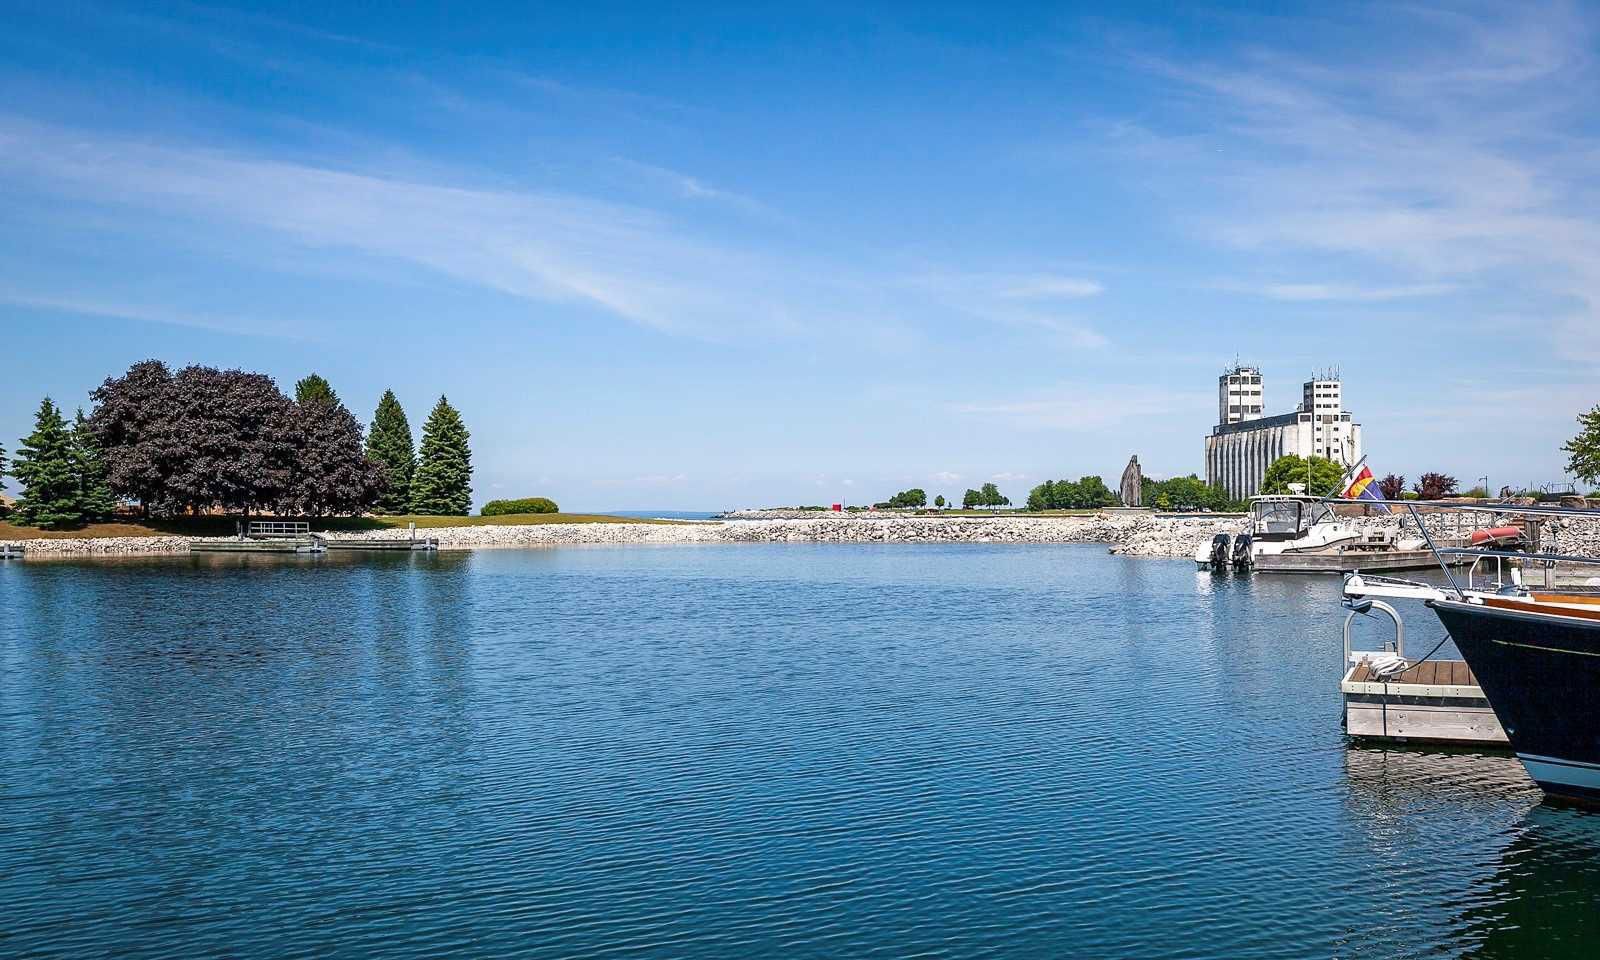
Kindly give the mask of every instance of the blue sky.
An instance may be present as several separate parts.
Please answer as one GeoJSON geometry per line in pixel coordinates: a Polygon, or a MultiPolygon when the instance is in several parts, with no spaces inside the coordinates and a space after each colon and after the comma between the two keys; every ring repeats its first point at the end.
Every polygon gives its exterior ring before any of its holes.
{"type": "Polygon", "coordinates": [[[146,357],[266,370],[284,386],[315,369],[365,421],[385,387],[395,388],[417,429],[440,392],[458,405],[474,434],[477,497],[552,495],[567,509],[714,508],[781,502],[871,501],[912,485],[951,495],[993,479],[1015,499],[1044,477],[1118,474],[1131,452],[1156,476],[1200,470],[1220,370],[1237,356],[1264,367],[1269,412],[1288,412],[1313,369],[1340,366],[1376,473],[1440,470],[1498,485],[1559,480],[1575,414],[1600,400],[1600,117],[1593,108],[1600,10],[1592,6],[1104,6],[488,5],[382,10],[367,4],[79,4],[0,4],[0,321],[10,362],[0,384],[0,443],[13,450],[42,394],[76,406],[102,378],[146,357]]]}

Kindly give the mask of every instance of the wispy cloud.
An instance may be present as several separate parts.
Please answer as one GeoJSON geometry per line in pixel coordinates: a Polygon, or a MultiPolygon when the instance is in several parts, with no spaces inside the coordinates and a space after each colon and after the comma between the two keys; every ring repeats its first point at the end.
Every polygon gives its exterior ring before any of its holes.
{"type": "Polygon", "coordinates": [[[935,298],[943,304],[990,323],[1048,331],[1056,336],[1064,346],[1083,349],[1098,349],[1108,345],[1109,339],[1097,329],[1093,321],[1076,314],[1065,303],[1101,296],[1105,291],[1104,285],[1094,279],[1042,271],[930,272],[908,278],[907,286],[935,298]]]}
{"type": "Polygon", "coordinates": [[[1406,299],[1436,297],[1454,292],[1459,289],[1457,285],[1448,283],[1423,283],[1395,286],[1366,286],[1326,283],[1266,283],[1254,284],[1230,282],[1217,285],[1219,289],[1248,294],[1272,300],[1292,302],[1365,302],[1374,303],[1406,299]]]}
{"type": "Polygon", "coordinates": [[[685,483],[688,479],[688,475],[682,472],[669,474],[662,473],[637,476],[630,479],[631,484],[643,486],[670,486],[685,483]]]}
{"type": "Polygon", "coordinates": [[[238,317],[191,313],[143,303],[112,301],[79,297],[0,290],[0,303],[36,310],[216,331],[235,335],[252,336],[293,341],[308,341],[312,339],[299,333],[283,331],[269,322],[238,317]]]}
{"type": "Polygon", "coordinates": [[[954,413],[974,418],[1001,421],[1028,428],[1073,431],[1091,431],[1107,427],[1129,425],[1142,420],[1180,415],[1187,417],[1215,399],[1204,393],[1153,388],[1147,385],[1082,383],[1061,384],[1001,399],[953,404],[950,408],[954,413]]]}
{"type": "Polygon", "coordinates": [[[778,330],[789,324],[793,300],[807,284],[826,287],[792,263],[784,265],[710,243],[651,210],[559,194],[466,187],[244,156],[216,150],[158,145],[98,136],[0,115],[0,169],[9,179],[24,178],[35,187],[93,202],[200,219],[286,236],[311,246],[344,248],[416,264],[460,281],[524,299],[585,304],[663,330],[713,337],[754,329],[778,330]]]}
{"type": "Polygon", "coordinates": [[[1135,162],[1157,165],[1186,188],[1174,201],[1175,215],[1231,247],[1246,250],[1265,266],[1315,254],[1326,258],[1332,274],[1363,279],[1249,285],[1242,291],[1278,300],[1371,302],[1436,295],[1461,286],[1488,285],[1535,301],[1555,335],[1600,351],[1600,195],[1593,190],[1593,168],[1600,149],[1590,94],[1600,76],[1593,22],[1580,7],[1561,4],[1468,10],[1360,7],[1328,19],[1328,32],[1348,31],[1350,51],[1336,65],[1296,52],[1256,48],[1229,60],[1210,63],[1135,55],[1130,62],[1164,86],[1178,111],[1171,124],[1118,128],[1117,141],[1135,162]],[[1373,36],[1425,38],[1425,42],[1362,43],[1373,36]]]}
{"type": "Polygon", "coordinates": [[[749,196],[713,185],[700,178],[665,167],[619,157],[612,161],[624,169],[663,188],[673,196],[683,199],[717,204],[746,215],[768,219],[782,219],[772,208],[749,196]]]}
{"type": "Polygon", "coordinates": [[[1104,286],[1097,281],[1078,277],[1057,276],[1045,274],[1036,274],[994,279],[999,297],[1013,300],[1078,299],[1096,296],[1104,292],[1104,286]]]}

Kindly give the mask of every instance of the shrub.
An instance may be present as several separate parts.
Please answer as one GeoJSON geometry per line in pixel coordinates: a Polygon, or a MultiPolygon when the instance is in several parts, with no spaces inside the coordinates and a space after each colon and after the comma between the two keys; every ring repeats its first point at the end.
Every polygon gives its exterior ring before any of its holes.
{"type": "Polygon", "coordinates": [[[532,497],[519,499],[489,501],[482,508],[481,515],[485,517],[520,514],[545,514],[559,512],[559,507],[554,501],[543,497],[532,497]]]}
{"type": "Polygon", "coordinates": [[[1420,499],[1420,494],[1414,490],[1407,490],[1402,492],[1400,499],[1405,500],[1416,500],[1420,499]]]}
{"type": "Polygon", "coordinates": [[[1457,481],[1454,477],[1440,473],[1424,473],[1413,488],[1423,500],[1437,500],[1455,494],[1457,487],[1457,481]]]}

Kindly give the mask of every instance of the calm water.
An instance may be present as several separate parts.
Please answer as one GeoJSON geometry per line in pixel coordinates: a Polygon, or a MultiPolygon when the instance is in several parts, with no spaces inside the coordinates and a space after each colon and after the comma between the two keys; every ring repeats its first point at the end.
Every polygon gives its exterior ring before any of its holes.
{"type": "MultiPolygon", "coordinates": [[[[1091,547],[794,545],[577,549],[315,559],[207,558],[0,565],[0,956],[255,956],[1028,957],[1594,956],[1600,925],[1600,816],[1546,805],[1509,757],[1348,749],[1338,728],[1336,580],[1211,577],[1182,562],[1117,558],[1091,547]]],[[[1410,619],[1417,645],[1440,635],[1419,609],[1410,619]]]]}

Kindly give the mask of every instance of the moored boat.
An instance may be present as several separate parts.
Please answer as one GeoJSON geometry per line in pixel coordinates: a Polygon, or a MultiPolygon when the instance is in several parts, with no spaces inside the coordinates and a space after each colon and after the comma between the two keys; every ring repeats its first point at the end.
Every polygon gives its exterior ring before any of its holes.
{"type": "Polygon", "coordinates": [[[1235,535],[1217,534],[1212,541],[1198,545],[1194,558],[1197,566],[1219,568],[1230,566],[1240,569],[1253,568],[1261,557],[1289,553],[1326,551],[1363,544],[1370,537],[1353,523],[1336,515],[1322,498],[1300,494],[1259,495],[1250,499],[1249,517],[1244,530],[1235,535]]]}
{"type": "Polygon", "coordinates": [[[1514,750],[1532,778],[1549,794],[1600,803],[1600,605],[1594,598],[1551,594],[1511,596],[1469,594],[1458,598],[1444,597],[1428,601],[1480,683],[1514,750]]]}
{"type": "Polygon", "coordinates": [[[1526,524],[1600,519],[1600,511],[1525,505],[1464,505],[1429,503],[1428,508],[1490,514],[1491,525],[1462,547],[1439,547],[1410,503],[1406,505],[1440,567],[1445,583],[1423,583],[1362,574],[1347,577],[1343,591],[1348,605],[1381,596],[1422,600],[1432,609],[1448,632],[1530,777],[1552,796],[1600,804],[1600,591],[1600,580],[1583,578],[1583,586],[1567,589],[1552,587],[1557,566],[1593,569],[1600,561],[1594,557],[1540,551],[1539,535],[1525,536],[1526,527],[1493,525],[1501,516],[1522,515],[1526,524]],[[1464,582],[1451,573],[1452,562],[1471,560],[1464,582]],[[1475,582],[1480,570],[1491,579],[1475,582]],[[1533,577],[1543,581],[1542,588],[1531,585],[1533,577]]]}

